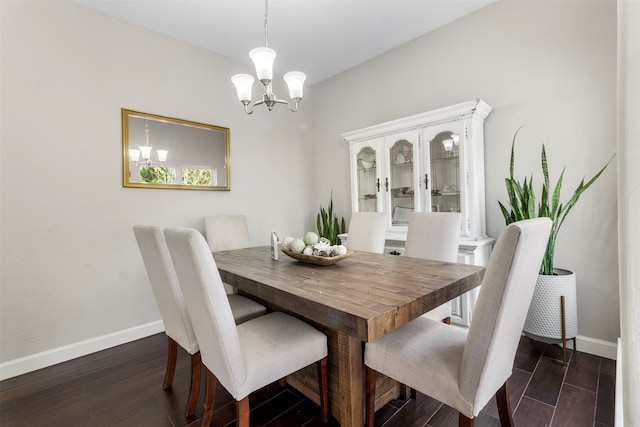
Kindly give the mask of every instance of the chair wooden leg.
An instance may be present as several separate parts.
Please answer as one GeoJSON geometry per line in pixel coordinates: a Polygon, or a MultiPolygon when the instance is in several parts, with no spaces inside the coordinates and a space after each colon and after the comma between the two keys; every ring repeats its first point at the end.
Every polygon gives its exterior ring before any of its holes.
{"type": "Polygon", "coordinates": [[[510,405],[508,391],[508,380],[503,385],[496,393],[496,398],[501,426],[504,427],[513,427],[514,425],[510,405]]]}
{"type": "Polygon", "coordinates": [[[205,394],[203,407],[204,411],[201,423],[201,427],[209,427],[211,423],[214,408],[216,391],[217,384],[217,380],[212,372],[205,368],[206,370],[206,375],[205,394]]]}
{"type": "Polygon", "coordinates": [[[469,418],[460,413],[459,416],[459,427],[474,427],[474,418],[469,418]]]}
{"type": "Polygon", "coordinates": [[[163,384],[163,389],[168,389],[172,384],[176,367],[177,355],[178,344],[171,337],[167,336],[168,340],[168,357],[165,375],[165,378],[163,384]]]}
{"type": "Polygon", "coordinates": [[[449,325],[451,324],[451,317],[447,317],[443,319],[442,322],[449,325]]]}
{"type": "Polygon", "coordinates": [[[317,362],[317,367],[320,390],[321,416],[322,422],[326,424],[329,422],[329,406],[328,383],[328,377],[327,360],[327,356],[317,362]]]}
{"type": "Polygon", "coordinates": [[[236,402],[237,423],[237,427],[249,427],[250,415],[249,397],[248,396],[236,402]]]}
{"type": "Polygon", "coordinates": [[[201,381],[201,357],[199,352],[191,355],[191,377],[190,388],[185,415],[187,418],[192,416],[195,414],[199,393],[201,381]]]}
{"type": "Polygon", "coordinates": [[[366,391],[366,399],[365,406],[366,414],[365,427],[374,427],[375,407],[376,377],[376,371],[365,365],[366,373],[365,385],[366,391]]]}

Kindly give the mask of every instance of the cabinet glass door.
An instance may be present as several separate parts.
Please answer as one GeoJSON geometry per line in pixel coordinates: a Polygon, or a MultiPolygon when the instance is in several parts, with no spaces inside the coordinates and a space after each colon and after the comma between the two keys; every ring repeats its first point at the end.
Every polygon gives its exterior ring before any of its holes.
{"type": "Polygon", "coordinates": [[[371,147],[368,146],[361,149],[357,155],[357,190],[358,212],[376,212],[378,204],[377,200],[379,192],[379,181],[377,171],[376,151],[371,147]]]}
{"type": "Polygon", "coordinates": [[[460,212],[460,190],[459,173],[460,162],[459,135],[449,132],[441,132],[432,139],[429,143],[430,156],[431,194],[431,211],[436,212],[460,212]]]}
{"type": "Polygon", "coordinates": [[[414,173],[413,144],[405,139],[401,139],[394,142],[389,149],[388,154],[390,173],[385,184],[387,190],[389,195],[391,217],[393,226],[405,227],[408,225],[410,213],[414,211],[414,173]]]}

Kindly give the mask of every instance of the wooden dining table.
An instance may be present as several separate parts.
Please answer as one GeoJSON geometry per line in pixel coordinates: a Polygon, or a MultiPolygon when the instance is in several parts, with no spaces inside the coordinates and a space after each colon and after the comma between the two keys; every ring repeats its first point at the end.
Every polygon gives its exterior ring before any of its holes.
{"type": "MultiPolygon", "coordinates": [[[[364,380],[363,343],[374,341],[436,307],[480,285],[484,272],[484,267],[462,264],[441,262],[401,256],[356,252],[332,265],[315,265],[297,261],[280,252],[277,260],[272,258],[269,245],[235,250],[218,252],[213,255],[223,281],[236,289],[239,294],[249,296],[274,310],[284,311],[308,322],[327,334],[329,350],[329,388],[332,414],[343,427],[364,425],[364,380]]],[[[315,369],[311,367],[287,377],[287,382],[318,403],[319,399],[315,369]]],[[[403,387],[391,379],[381,378],[377,387],[376,409],[402,394],[403,387]]]]}

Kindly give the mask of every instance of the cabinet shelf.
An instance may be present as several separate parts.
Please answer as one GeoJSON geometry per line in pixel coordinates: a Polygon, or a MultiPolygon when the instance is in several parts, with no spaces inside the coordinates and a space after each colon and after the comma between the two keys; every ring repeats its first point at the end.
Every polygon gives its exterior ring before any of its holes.
{"type": "Polygon", "coordinates": [[[434,162],[444,162],[457,161],[459,158],[459,156],[455,155],[457,156],[443,157],[431,158],[431,161],[434,162]]]}
{"type": "Polygon", "coordinates": [[[444,193],[438,193],[436,194],[432,193],[432,197],[447,196],[460,196],[460,192],[448,192],[444,193]]]}
{"type": "Polygon", "coordinates": [[[402,168],[412,168],[413,166],[413,162],[407,162],[403,163],[392,163],[391,166],[393,169],[402,168]]]}
{"type": "Polygon", "coordinates": [[[370,168],[359,168],[357,169],[358,173],[371,173],[369,172],[375,173],[376,171],[376,167],[372,167],[370,168]]]}

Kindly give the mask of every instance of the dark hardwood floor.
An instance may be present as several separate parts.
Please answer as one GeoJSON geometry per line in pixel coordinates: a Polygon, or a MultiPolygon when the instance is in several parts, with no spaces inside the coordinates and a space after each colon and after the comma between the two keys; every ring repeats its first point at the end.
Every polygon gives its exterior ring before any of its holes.
{"type": "MultiPolygon", "coordinates": [[[[177,369],[172,389],[162,391],[166,354],[166,336],[159,334],[150,337],[0,382],[0,424],[4,427],[35,426],[198,426],[200,420],[183,418],[189,384],[189,357],[184,351],[180,350],[177,369]]],[[[592,426],[596,427],[613,426],[614,418],[615,361],[579,352],[571,353],[567,368],[563,368],[561,349],[556,346],[539,343],[522,337],[510,383],[510,397],[516,426],[592,426]]],[[[318,407],[292,388],[279,386],[277,382],[251,395],[251,425],[272,427],[299,426],[311,427],[322,426],[318,407]]],[[[457,412],[419,393],[416,399],[392,401],[376,413],[376,426],[426,426],[457,426],[457,412]]],[[[213,426],[235,426],[235,407],[228,392],[218,389],[213,426]]],[[[476,420],[476,427],[499,426],[496,403],[491,401],[476,420]]],[[[197,415],[202,415],[202,390],[197,415]]],[[[329,426],[335,427],[339,424],[333,419],[329,426]]]]}

